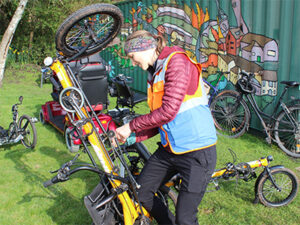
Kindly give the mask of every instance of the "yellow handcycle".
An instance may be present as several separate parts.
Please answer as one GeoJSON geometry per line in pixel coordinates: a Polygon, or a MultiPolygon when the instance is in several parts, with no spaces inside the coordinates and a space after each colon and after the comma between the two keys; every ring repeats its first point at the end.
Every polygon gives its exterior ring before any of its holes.
{"type": "MultiPolygon", "coordinates": [[[[108,45],[117,35],[120,31],[123,21],[123,15],[119,8],[110,4],[93,4],[78,10],[69,16],[60,26],[57,31],[55,39],[56,47],[58,53],[56,58],[48,57],[44,60],[45,66],[50,68],[58,79],[58,86],[60,86],[59,102],[67,113],[67,118],[73,125],[84,146],[84,152],[86,152],[91,160],[91,164],[80,164],[76,161],[79,156],[79,153],[70,161],[64,164],[57,170],[52,172],[57,174],[51,179],[43,183],[46,188],[53,184],[69,180],[70,176],[75,173],[84,170],[90,171],[96,173],[100,179],[99,183],[89,195],[85,196],[84,201],[86,207],[92,219],[94,224],[122,224],[126,225],[141,224],[150,224],[151,217],[147,211],[143,208],[138,199],[137,192],[139,185],[135,180],[135,176],[132,172],[132,156],[128,153],[130,148],[126,148],[126,153],[123,146],[120,146],[114,135],[114,132],[105,130],[102,125],[82,89],[75,74],[71,70],[69,63],[75,60],[79,60],[100,51],[108,45]],[[97,159],[95,160],[89,149],[90,145],[96,155],[97,159]],[[97,131],[97,127],[101,128],[102,132],[97,131]],[[114,140],[117,146],[111,144],[114,140]],[[97,163],[101,163],[99,167],[97,163]]],[[[164,199],[166,204],[173,202],[176,204],[176,194],[169,188],[163,185],[157,194],[160,198],[164,199]],[[173,201],[169,201],[169,196],[173,201]]]]}

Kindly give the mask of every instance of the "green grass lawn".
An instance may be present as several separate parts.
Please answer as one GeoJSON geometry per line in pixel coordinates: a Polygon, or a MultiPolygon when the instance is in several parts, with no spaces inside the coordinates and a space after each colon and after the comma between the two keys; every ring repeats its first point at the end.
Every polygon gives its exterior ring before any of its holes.
{"type": "MultiPolygon", "coordinates": [[[[64,163],[72,159],[75,155],[68,151],[64,143],[64,138],[59,132],[49,125],[36,124],[38,138],[37,147],[33,150],[28,150],[21,144],[12,145],[0,147],[0,163],[1,167],[0,186],[0,225],[25,224],[91,224],[91,220],[83,203],[83,197],[91,192],[93,188],[97,184],[98,178],[93,174],[86,172],[78,173],[71,177],[70,181],[51,186],[47,189],[43,187],[42,183],[54,176],[48,172],[57,169],[64,163]]],[[[255,179],[249,182],[240,181],[237,185],[234,181],[222,183],[219,191],[207,193],[199,207],[199,224],[300,224],[300,199],[299,195],[290,205],[279,208],[267,208],[260,204],[253,204],[255,179]]],[[[23,105],[19,107],[20,115],[25,114],[37,117],[43,103],[51,99],[51,84],[46,84],[40,89],[40,67],[32,65],[24,65],[17,68],[6,68],[4,83],[0,91],[0,125],[7,129],[12,119],[11,106],[17,102],[20,95],[24,96],[23,105]]],[[[237,139],[230,139],[219,137],[217,147],[218,157],[217,168],[222,167],[232,159],[227,149],[231,148],[237,155],[239,161],[249,161],[257,159],[263,156],[273,155],[274,159],[273,165],[283,165],[293,170],[300,178],[300,173],[296,169],[300,164],[300,160],[293,159],[284,154],[275,144],[269,146],[262,137],[246,134],[237,139]]],[[[150,150],[154,151],[159,137],[157,136],[144,142],[150,150]]],[[[146,113],[148,110],[145,103],[141,103],[135,112],[146,113]]],[[[82,153],[79,160],[88,162],[88,157],[82,153]]],[[[111,107],[116,103],[111,98],[111,107]]]]}

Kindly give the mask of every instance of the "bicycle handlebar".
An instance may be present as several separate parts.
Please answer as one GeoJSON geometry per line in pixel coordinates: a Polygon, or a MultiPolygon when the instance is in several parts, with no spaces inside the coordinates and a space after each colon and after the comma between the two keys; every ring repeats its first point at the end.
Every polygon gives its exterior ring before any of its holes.
{"type": "Polygon", "coordinates": [[[46,188],[56,183],[60,182],[60,181],[57,175],[55,176],[51,179],[47,181],[46,180],[43,184],[43,186],[46,188]]]}
{"type": "Polygon", "coordinates": [[[254,74],[252,73],[240,72],[241,76],[242,76],[237,82],[237,83],[241,90],[242,91],[245,93],[247,93],[251,94],[255,92],[255,88],[254,87],[251,83],[252,78],[254,78],[254,74]]]}
{"type": "Polygon", "coordinates": [[[49,180],[44,182],[43,185],[45,188],[50,186],[59,182],[63,182],[69,180],[69,177],[73,174],[82,170],[87,170],[101,175],[101,176],[105,175],[110,178],[113,179],[121,181],[122,183],[129,184],[129,182],[128,178],[124,178],[117,175],[115,175],[111,173],[106,173],[98,168],[86,165],[80,166],[70,170],[70,167],[65,165],[67,165],[68,164],[64,164],[63,167],[58,170],[58,174],[49,180]]]}

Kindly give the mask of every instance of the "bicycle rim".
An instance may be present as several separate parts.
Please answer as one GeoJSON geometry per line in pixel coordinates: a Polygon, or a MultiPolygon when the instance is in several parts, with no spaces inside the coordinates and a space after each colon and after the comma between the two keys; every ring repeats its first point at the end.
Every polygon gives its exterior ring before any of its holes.
{"type": "Polygon", "coordinates": [[[215,125],[217,129],[217,133],[223,136],[232,138],[236,138],[242,135],[246,130],[248,126],[250,118],[250,114],[246,104],[244,100],[240,100],[240,104],[237,104],[238,99],[236,95],[228,94],[218,95],[213,101],[211,105],[211,109],[214,120],[215,125]]]}
{"type": "Polygon", "coordinates": [[[279,147],[288,155],[296,158],[300,157],[300,106],[296,106],[292,107],[289,107],[288,109],[290,113],[289,116],[284,112],[280,113],[275,124],[275,138],[279,147]]]}
{"type": "Polygon", "coordinates": [[[110,15],[96,14],[95,15],[84,17],[83,19],[79,20],[77,24],[72,27],[69,31],[66,36],[66,43],[67,47],[73,50],[79,50],[84,47],[89,43],[89,35],[87,26],[89,25],[95,34],[96,35],[95,44],[90,47],[93,48],[96,44],[105,40],[110,36],[113,25],[113,19],[110,15]],[[106,21],[108,22],[104,24],[100,21],[106,21]],[[88,25],[85,25],[85,21],[87,21],[88,25]]]}
{"type": "Polygon", "coordinates": [[[123,22],[123,17],[122,13],[119,8],[113,5],[107,4],[93,4],[95,5],[90,5],[75,12],[66,19],[61,25],[58,30],[56,34],[56,46],[57,50],[63,53],[64,55],[69,57],[74,55],[86,46],[90,46],[87,49],[80,57],[84,57],[92,54],[101,50],[115,38],[119,31],[123,22]]]}
{"type": "Polygon", "coordinates": [[[285,169],[278,169],[271,171],[272,179],[273,177],[274,181],[279,188],[280,190],[277,189],[273,184],[268,175],[264,176],[261,180],[258,186],[258,190],[259,198],[262,203],[263,204],[270,207],[277,207],[289,204],[296,196],[296,195],[298,191],[298,186],[297,179],[293,172],[288,169],[284,168],[285,169]]]}
{"type": "Polygon", "coordinates": [[[36,144],[36,130],[34,125],[28,116],[23,115],[20,119],[19,124],[19,129],[21,130],[23,137],[23,138],[21,141],[23,145],[27,148],[34,148],[36,144]]]}

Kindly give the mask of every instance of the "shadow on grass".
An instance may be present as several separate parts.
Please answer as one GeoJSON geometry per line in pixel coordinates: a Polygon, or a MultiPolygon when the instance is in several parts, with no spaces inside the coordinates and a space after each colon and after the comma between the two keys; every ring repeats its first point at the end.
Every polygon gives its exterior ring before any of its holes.
{"type": "Polygon", "coordinates": [[[0,151],[4,151],[8,150],[8,151],[14,148],[15,146],[20,144],[21,145],[23,144],[20,142],[16,143],[8,144],[0,145],[0,151]]]}
{"type": "Polygon", "coordinates": [[[254,187],[256,178],[248,182],[246,182],[242,180],[238,180],[238,182],[237,183],[235,179],[234,180],[230,180],[222,181],[219,183],[220,187],[220,189],[227,193],[228,193],[228,197],[233,196],[244,201],[249,203],[253,203],[254,198],[255,200],[255,196],[254,187]]]}
{"type": "MultiPolygon", "coordinates": [[[[34,191],[25,193],[17,204],[22,204],[34,201],[37,202],[42,202],[41,205],[46,208],[46,213],[51,217],[54,224],[87,224],[91,223],[91,220],[83,202],[83,196],[75,196],[66,186],[58,184],[47,188],[43,188],[43,182],[52,178],[55,174],[43,175],[44,171],[40,173],[34,167],[34,165],[27,164],[25,160],[27,154],[31,153],[35,150],[17,150],[13,151],[10,151],[5,154],[5,157],[8,158],[15,163],[15,169],[20,173],[24,174],[25,179],[21,182],[29,183],[34,191]]],[[[46,155],[45,159],[52,157],[61,165],[74,158],[71,154],[66,154],[62,157],[60,152],[59,152],[54,148],[42,147],[38,149],[42,154],[46,155]]],[[[78,175],[74,175],[74,179],[76,176],[88,185],[85,186],[84,195],[89,194],[97,183],[97,176],[91,173],[92,177],[85,174],[78,173],[78,175]]]]}

